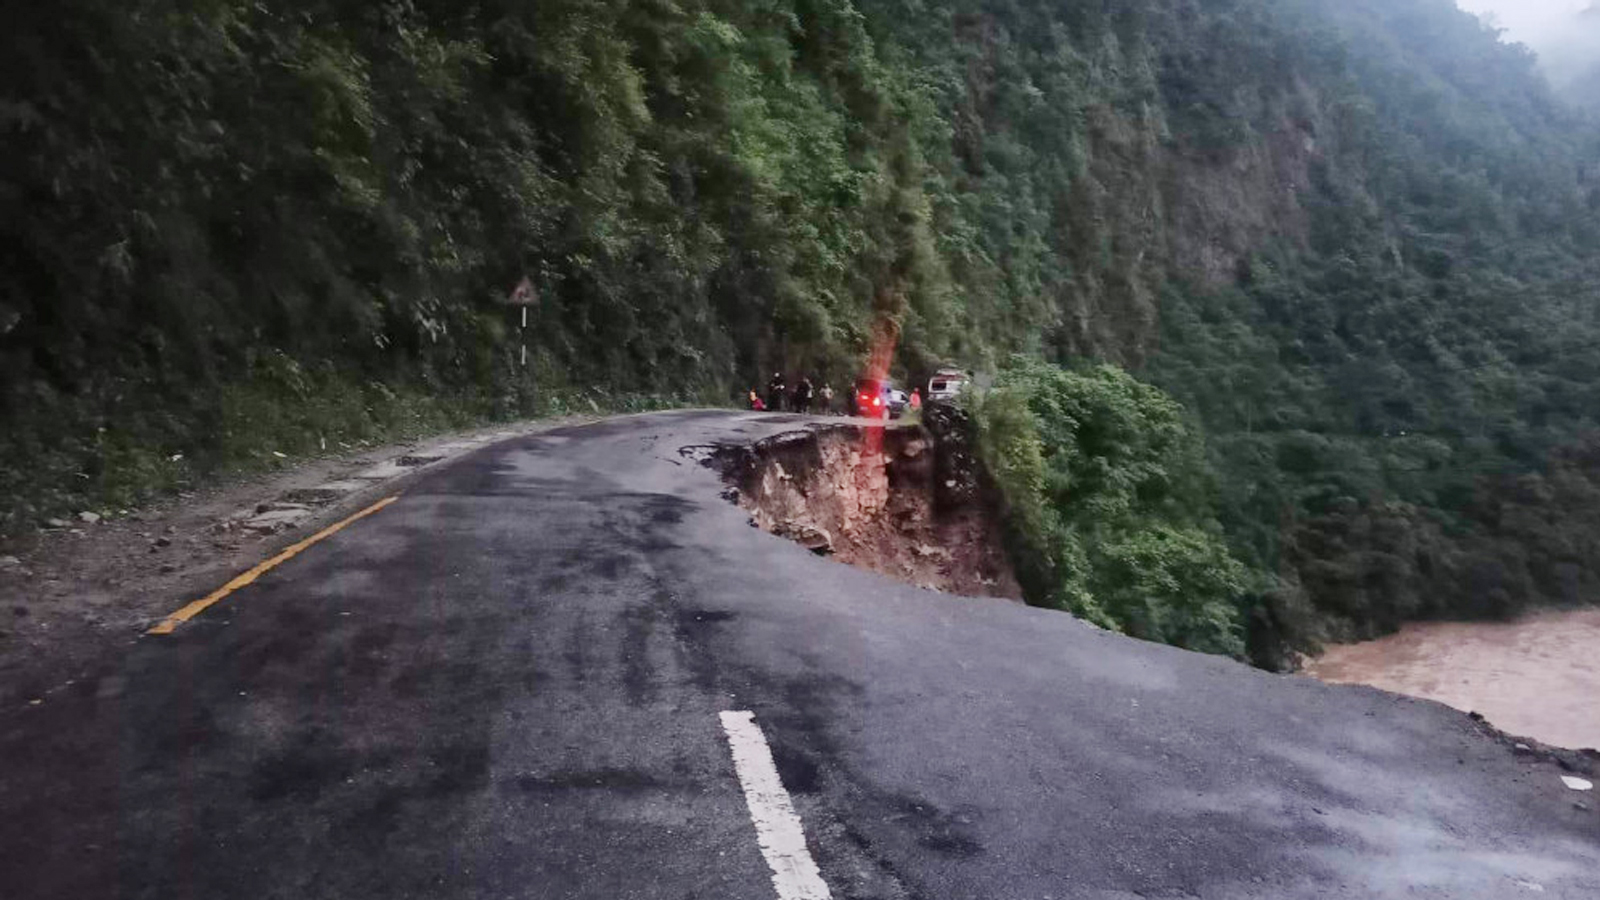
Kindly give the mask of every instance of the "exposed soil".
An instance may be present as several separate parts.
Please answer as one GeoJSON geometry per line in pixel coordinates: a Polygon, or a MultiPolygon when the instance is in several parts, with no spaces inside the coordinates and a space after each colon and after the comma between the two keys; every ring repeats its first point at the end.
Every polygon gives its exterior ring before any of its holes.
{"type": "Polygon", "coordinates": [[[996,504],[967,448],[963,424],[949,413],[929,409],[929,427],[840,425],[783,434],[748,447],[723,448],[716,459],[731,487],[727,495],[751,513],[754,524],[834,559],[930,589],[972,596],[994,596],[1020,600],[1023,595],[1001,544],[996,504]]]}

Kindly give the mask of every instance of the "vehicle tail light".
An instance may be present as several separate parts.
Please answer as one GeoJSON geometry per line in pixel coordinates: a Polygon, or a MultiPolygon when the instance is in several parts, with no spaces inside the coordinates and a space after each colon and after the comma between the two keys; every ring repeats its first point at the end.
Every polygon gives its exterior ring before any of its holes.
{"type": "Polygon", "coordinates": [[[882,401],[881,397],[875,397],[872,402],[875,407],[882,405],[882,401]]]}

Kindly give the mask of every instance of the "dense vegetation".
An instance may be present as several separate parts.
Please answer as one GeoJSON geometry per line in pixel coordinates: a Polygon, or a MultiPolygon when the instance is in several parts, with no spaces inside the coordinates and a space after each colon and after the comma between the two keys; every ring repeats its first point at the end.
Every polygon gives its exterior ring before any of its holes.
{"type": "Polygon", "coordinates": [[[1172,398],[1109,364],[1069,371],[1024,359],[1015,361],[995,387],[976,399],[981,455],[1005,502],[1007,538],[1019,580],[1031,601],[1065,609],[1092,622],[1143,638],[1208,652],[1243,655],[1240,601],[1251,588],[1245,568],[1231,556],[1217,523],[1201,442],[1172,398]]]}
{"type": "Polygon", "coordinates": [[[1013,352],[1069,366],[1061,375],[1019,367],[1011,417],[1046,441],[1078,440],[1049,411],[1091,395],[1109,422],[1127,405],[1158,410],[1174,443],[1127,452],[1215,485],[1164,505],[1127,507],[1143,524],[1091,521],[1072,485],[1076,455],[1044,460],[1036,599],[1096,612],[1141,633],[1236,652],[1226,621],[1242,621],[1256,659],[1430,614],[1505,613],[1531,603],[1590,599],[1600,583],[1594,497],[1600,493],[1600,131],[1553,96],[1531,59],[1443,0],[307,0],[277,5],[231,0],[70,0],[14,10],[0,56],[0,531],[62,508],[120,503],[200,471],[401,430],[594,403],[727,401],[777,367],[843,381],[874,358],[911,374],[944,360],[995,371],[1013,352]],[[507,292],[525,276],[536,289],[525,367],[507,292]],[[1179,409],[1087,360],[1117,364],[1183,403],[1179,409]],[[1195,607],[1151,607],[1135,625],[1138,597],[1187,597],[1195,607]]]}

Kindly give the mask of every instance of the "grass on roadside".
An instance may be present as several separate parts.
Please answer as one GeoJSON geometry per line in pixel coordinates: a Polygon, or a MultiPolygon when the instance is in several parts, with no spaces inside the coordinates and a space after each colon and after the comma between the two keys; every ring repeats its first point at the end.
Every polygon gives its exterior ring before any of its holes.
{"type": "Polygon", "coordinates": [[[304,460],[499,423],[573,414],[615,414],[709,404],[704,396],[620,392],[560,385],[542,387],[531,377],[490,392],[441,387],[422,380],[383,380],[355,377],[328,367],[316,371],[277,354],[254,367],[250,381],[145,404],[129,402],[112,414],[93,414],[96,405],[85,399],[51,395],[41,397],[34,416],[19,417],[0,439],[0,536],[21,534],[49,519],[89,511],[109,517],[149,501],[220,480],[280,469],[304,460]]]}

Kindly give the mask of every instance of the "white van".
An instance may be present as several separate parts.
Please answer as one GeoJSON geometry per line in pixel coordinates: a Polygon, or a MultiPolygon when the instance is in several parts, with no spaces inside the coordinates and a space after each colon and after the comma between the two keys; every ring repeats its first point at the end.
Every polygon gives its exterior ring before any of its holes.
{"type": "Polygon", "coordinates": [[[926,394],[927,400],[947,400],[954,399],[967,384],[970,379],[970,375],[962,370],[953,368],[943,368],[936,371],[929,381],[926,394]]]}

